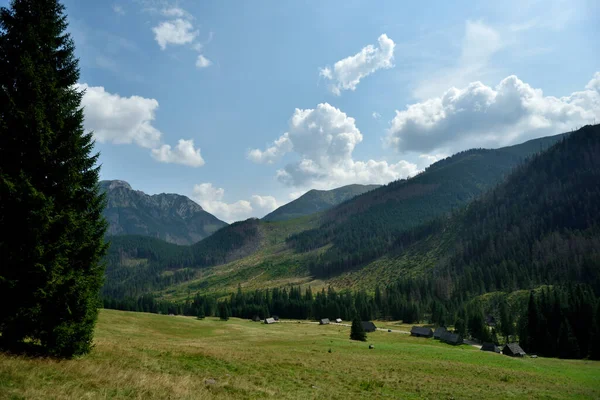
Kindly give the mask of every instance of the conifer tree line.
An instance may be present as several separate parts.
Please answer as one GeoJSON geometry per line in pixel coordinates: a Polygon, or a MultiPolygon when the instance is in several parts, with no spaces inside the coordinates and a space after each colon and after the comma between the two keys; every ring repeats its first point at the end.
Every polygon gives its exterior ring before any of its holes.
{"type": "Polygon", "coordinates": [[[324,318],[334,319],[341,318],[346,321],[379,319],[402,320],[406,323],[427,323],[437,326],[453,326],[455,331],[465,338],[469,337],[482,342],[506,343],[518,341],[527,352],[549,357],[600,359],[600,303],[591,288],[585,285],[571,285],[564,287],[542,287],[535,296],[532,291],[528,303],[509,305],[504,295],[497,303],[489,304],[486,309],[479,301],[448,302],[435,297],[426,284],[407,280],[381,290],[377,287],[374,293],[344,291],[338,292],[331,288],[314,292],[310,287],[303,291],[300,287],[278,288],[245,292],[240,288],[225,300],[198,294],[180,303],[156,300],[151,295],[140,297],[137,301],[127,300],[104,300],[105,308],[168,314],[178,314],[200,317],[215,316],[225,320],[234,317],[249,319],[256,317],[263,319],[276,315],[281,318],[317,320],[324,318]],[[496,327],[487,327],[486,318],[489,314],[496,319],[496,327]]]}
{"type": "Polygon", "coordinates": [[[104,207],[104,197],[99,194],[97,161],[92,134],[83,130],[82,93],[74,87],[79,78],[78,60],[74,57],[74,44],[67,31],[67,21],[64,7],[56,0],[12,0],[9,7],[0,8],[0,292],[4,301],[0,311],[0,346],[9,351],[33,351],[54,356],[67,357],[87,353],[91,347],[99,300],[98,293],[103,281],[104,267],[101,261],[106,249],[104,238],[106,224],[101,214],[104,207]]]}

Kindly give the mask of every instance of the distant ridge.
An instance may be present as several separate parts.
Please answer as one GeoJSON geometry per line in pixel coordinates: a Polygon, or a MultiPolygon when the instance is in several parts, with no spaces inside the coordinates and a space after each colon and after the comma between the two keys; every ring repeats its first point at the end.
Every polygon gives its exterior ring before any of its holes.
{"type": "Polygon", "coordinates": [[[295,200],[280,207],[264,217],[263,221],[278,221],[287,220],[327,210],[356,196],[374,189],[380,187],[380,185],[365,185],[353,184],[330,190],[311,190],[306,193],[295,200]]]}
{"type": "Polygon", "coordinates": [[[113,235],[131,234],[149,236],[161,239],[174,244],[191,244],[202,240],[227,224],[202,209],[202,207],[185,196],[174,194],[166,194],[148,195],[141,191],[133,190],[130,184],[122,180],[100,181],[100,189],[107,194],[107,206],[103,214],[109,223],[108,234],[113,235]]]}

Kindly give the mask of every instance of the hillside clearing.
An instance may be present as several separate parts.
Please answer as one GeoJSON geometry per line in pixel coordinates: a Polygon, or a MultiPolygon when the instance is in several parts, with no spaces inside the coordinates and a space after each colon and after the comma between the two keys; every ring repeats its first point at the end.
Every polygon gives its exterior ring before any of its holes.
{"type": "Polygon", "coordinates": [[[293,323],[267,325],[236,319],[224,322],[211,318],[200,321],[193,318],[102,310],[97,328],[95,349],[90,355],[80,359],[65,361],[0,355],[0,399],[157,398],[197,399],[208,398],[357,398],[367,395],[376,398],[392,397],[413,398],[600,398],[600,362],[549,359],[516,359],[478,351],[470,346],[452,347],[430,339],[419,339],[402,334],[379,331],[369,334],[367,343],[349,341],[349,327],[293,323]],[[375,349],[369,351],[368,344],[374,344],[375,349]]]}

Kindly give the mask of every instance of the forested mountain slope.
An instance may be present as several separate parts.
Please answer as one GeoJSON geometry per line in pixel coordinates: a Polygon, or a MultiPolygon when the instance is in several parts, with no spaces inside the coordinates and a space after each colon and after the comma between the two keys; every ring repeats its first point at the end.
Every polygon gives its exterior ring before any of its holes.
{"type": "Polygon", "coordinates": [[[164,193],[156,195],[148,195],[140,191],[133,190],[127,182],[121,181],[100,181],[100,189],[106,193],[107,205],[103,213],[109,224],[107,234],[112,235],[123,235],[128,234],[149,236],[177,244],[191,244],[202,240],[227,224],[205,211],[196,203],[182,195],[164,193]]]}
{"type": "Polygon", "coordinates": [[[454,293],[475,294],[497,290],[510,290],[529,287],[533,284],[559,284],[569,282],[578,282],[590,284],[600,293],[600,125],[583,127],[516,170],[508,180],[469,205],[465,210],[457,214],[448,224],[456,233],[455,251],[447,264],[442,266],[436,272],[436,276],[451,275],[455,284],[454,293]]]}
{"type": "Polygon", "coordinates": [[[265,221],[274,221],[287,220],[327,210],[328,209],[361,194],[380,187],[380,185],[356,185],[349,185],[330,190],[311,190],[301,196],[297,199],[278,208],[261,219],[265,221]]]}
{"type": "Polygon", "coordinates": [[[323,217],[323,224],[317,228],[303,232],[290,238],[288,243],[300,252],[312,250],[330,244],[334,245],[317,262],[322,265],[335,264],[338,271],[361,265],[386,253],[399,235],[427,222],[461,207],[498,183],[527,157],[557,142],[562,136],[558,135],[553,137],[538,139],[515,146],[495,150],[475,149],[462,152],[433,164],[420,174],[407,180],[396,181],[377,189],[358,196],[326,212],[323,217]]]}
{"type": "MultiPolygon", "coordinates": [[[[180,246],[149,237],[137,235],[125,235],[108,237],[111,243],[106,258],[106,279],[102,294],[107,297],[116,298],[141,295],[148,292],[160,290],[175,284],[191,280],[197,277],[206,267],[225,264],[240,259],[252,258],[249,262],[252,266],[257,265],[264,270],[264,262],[269,256],[286,250],[285,239],[294,233],[315,226],[316,218],[308,216],[291,221],[264,222],[254,218],[234,223],[218,231],[209,237],[191,246],[180,246]]],[[[290,267],[292,256],[288,250],[284,257],[286,266],[290,267]]]]}
{"type": "MultiPolygon", "coordinates": [[[[387,277],[394,280],[405,267],[417,266],[425,270],[433,265],[438,266],[450,256],[443,249],[453,246],[450,235],[437,239],[445,220],[435,218],[457,209],[507,174],[524,158],[519,155],[499,150],[470,150],[438,162],[417,177],[392,183],[349,200],[326,212],[288,221],[268,222],[252,219],[233,224],[192,246],[161,245],[156,241],[140,237],[133,238],[114,236],[109,252],[105,295],[120,297],[165,289],[175,284],[194,282],[190,287],[207,289],[216,283],[229,287],[252,280],[253,285],[269,285],[269,279],[273,282],[282,277],[297,276],[296,282],[306,282],[313,278],[333,279],[337,286],[355,286],[334,278],[345,271],[356,270],[357,265],[366,266],[361,285],[372,288],[368,283],[383,277],[382,270],[393,271],[387,277]],[[434,237],[435,247],[418,240],[425,237],[434,237]],[[315,237],[323,241],[310,242],[315,237]],[[383,259],[370,262],[383,255],[383,259]]],[[[540,148],[539,144],[526,143],[529,149],[524,153],[540,148]]],[[[561,138],[543,138],[545,144],[561,138]]]]}

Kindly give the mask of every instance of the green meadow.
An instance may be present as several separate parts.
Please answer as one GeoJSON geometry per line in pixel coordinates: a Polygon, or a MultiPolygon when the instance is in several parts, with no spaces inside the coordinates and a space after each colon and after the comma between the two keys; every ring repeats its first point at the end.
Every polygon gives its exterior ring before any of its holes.
{"type": "MultiPolygon", "coordinates": [[[[304,399],[395,398],[411,399],[528,398],[562,399],[567,398],[600,398],[600,362],[536,358],[515,359],[481,351],[469,345],[454,347],[429,339],[414,338],[404,333],[381,331],[368,334],[368,342],[349,341],[349,327],[336,325],[321,326],[305,321],[286,321],[271,325],[237,319],[225,322],[210,318],[203,320],[185,317],[101,310],[92,353],[79,359],[59,360],[0,354],[0,399],[204,399],[300,398],[304,399]]],[[[409,327],[380,323],[381,327],[405,330],[409,327]]]]}

